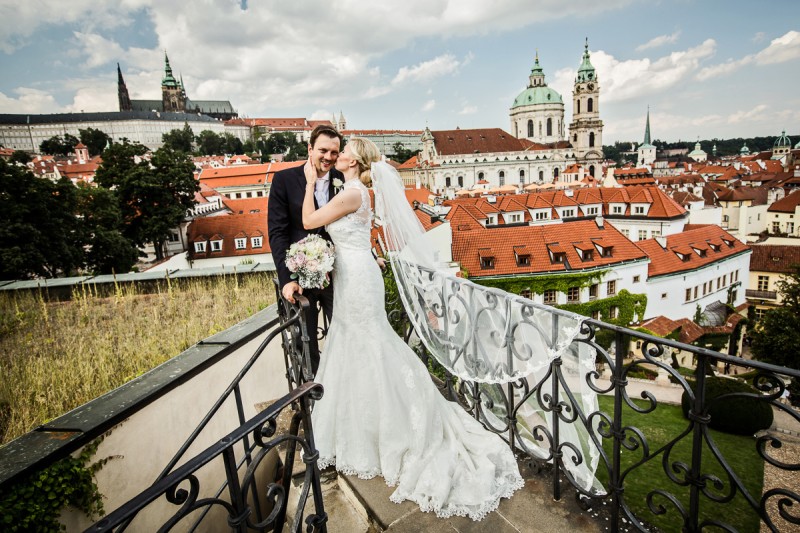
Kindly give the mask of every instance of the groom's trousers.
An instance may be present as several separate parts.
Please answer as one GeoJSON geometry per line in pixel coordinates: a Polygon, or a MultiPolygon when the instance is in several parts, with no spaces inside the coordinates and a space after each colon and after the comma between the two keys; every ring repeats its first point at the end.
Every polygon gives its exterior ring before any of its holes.
{"type": "Polygon", "coordinates": [[[321,308],[326,317],[329,325],[332,317],[333,305],[333,284],[330,285],[324,289],[307,289],[303,291],[303,295],[309,300],[310,308],[307,317],[307,328],[310,339],[309,345],[312,370],[312,374],[315,376],[319,367],[320,361],[320,353],[318,341],[319,333],[318,329],[319,321],[319,308],[321,308]]]}

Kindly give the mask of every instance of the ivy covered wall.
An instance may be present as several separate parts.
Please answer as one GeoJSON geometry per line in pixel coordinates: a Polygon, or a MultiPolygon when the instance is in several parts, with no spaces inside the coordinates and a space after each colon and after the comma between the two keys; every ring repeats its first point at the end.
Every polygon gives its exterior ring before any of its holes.
{"type": "Polygon", "coordinates": [[[555,290],[566,294],[568,289],[574,287],[584,288],[601,281],[603,276],[609,270],[600,270],[586,273],[571,273],[537,276],[515,276],[507,278],[470,278],[471,281],[484,286],[497,288],[513,294],[519,294],[524,290],[529,290],[534,294],[543,294],[545,290],[555,290]]]}

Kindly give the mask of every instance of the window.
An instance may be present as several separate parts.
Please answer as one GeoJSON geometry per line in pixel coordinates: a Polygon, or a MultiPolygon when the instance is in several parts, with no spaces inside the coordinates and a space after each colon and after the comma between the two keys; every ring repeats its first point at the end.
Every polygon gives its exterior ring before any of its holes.
{"type": "Polygon", "coordinates": [[[569,287],[567,293],[567,303],[575,303],[580,301],[580,287],[569,287]]]}
{"type": "Polygon", "coordinates": [[[617,281],[613,280],[607,282],[607,296],[611,296],[616,294],[616,282],[617,281]]]}
{"type": "Polygon", "coordinates": [[[576,114],[580,114],[581,112],[581,101],[579,98],[577,101],[577,107],[576,114]]]}
{"type": "Polygon", "coordinates": [[[545,220],[549,218],[548,213],[545,211],[541,212],[536,212],[535,215],[535,220],[545,220]]]}
{"type": "Polygon", "coordinates": [[[547,289],[546,291],[545,289],[543,296],[543,300],[545,304],[555,304],[556,302],[556,290],[552,289],[547,289]]]}
{"type": "Polygon", "coordinates": [[[775,233],[779,233],[780,231],[780,227],[779,222],[775,221],[774,221],[772,225],[772,232],[775,233]]]}
{"type": "Polygon", "coordinates": [[[246,194],[247,199],[248,198],[252,198],[253,196],[253,195],[252,191],[248,191],[246,194]]]}
{"type": "Polygon", "coordinates": [[[264,191],[257,191],[257,197],[263,197],[264,193],[264,191]]]}
{"type": "Polygon", "coordinates": [[[539,121],[538,127],[539,133],[540,138],[542,135],[542,123],[543,122],[539,121]]]}
{"type": "Polygon", "coordinates": [[[589,171],[590,176],[594,177],[595,175],[595,166],[590,164],[589,171]]]}
{"type": "Polygon", "coordinates": [[[563,252],[556,252],[554,253],[553,254],[553,262],[556,263],[561,263],[565,262],[566,258],[566,254],[563,252]]]}
{"type": "Polygon", "coordinates": [[[591,312],[591,317],[592,319],[599,320],[600,318],[600,312],[599,310],[595,310],[591,312]]]}
{"type": "Polygon", "coordinates": [[[667,299],[667,293],[661,293],[661,299],[667,299]]]}
{"type": "Polygon", "coordinates": [[[586,209],[586,214],[589,215],[597,215],[598,213],[598,208],[596,207],[590,207],[586,209]]]}
{"type": "Polygon", "coordinates": [[[446,177],[445,180],[445,186],[447,187],[451,187],[451,179],[450,177],[446,177]]]}
{"type": "Polygon", "coordinates": [[[756,308],[755,311],[755,315],[756,321],[760,321],[764,316],[766,313],[767,309],[763,308],[756,308]]]}
{"type": "Polygon", "coordinates": [[[702,285],[702,291],[704,297],[708,292],[707,285],[707,284],[705,281],[702,285]]]}
{"type": "Polygon", "coordinates": [[[793,234],[794,232],[794,223],[792,222],[787,222],[786,228],[786,232],[790,234],[793,234]]]}
{"type": "Polygon", "coordinates": [[[651,233],[651,237],[653,238],[662,236],[660,230],[652,230],[651,233]]]}
{"type": "Polygon", "coordinates": [[[459,187],[463,187],[463,176],[458,176],[457,178],[457,182],[459,187]]]}
{"type": "Polygon", "coordinates": [[[759,275],[758,277],[757,284],[757,290],[762,291],[768,291],[769,289],[769,276],[763,276],[759,275]]]}
{"type": "Polygon", "coordinates": [[[520,266],[529,266],[530,264],[530,256],[528,255],[518,255],[517,258],[517,265],[520,266]]]}
{"type": "Polygon", "coordinates": [[[623,235],[627,238],[629,238],[629,229],[625,228],[620,230],[623,235]]]}
{"type": "Polygon", "coordinates": [[[179,235],[176,233],[170,232],[169,236],[168,238],[169,242],[176,243],[174,242],[179,242],[179,235]]]}
{"type": "Polygon", "coordinates": [[[505,175],[504,171],[499,171],[498,176],[499,186],[504,186],[505,184],[505,175]]]}
{"type": "Polygon", "coordinates": [[[645,240],[647,237],[647,231],[645,230],[639,230],[638,233],[638,240],[645,240]]]}
{"type": "Polygon", "coordinates": [[[263,237],[259,236],[257,237],[252,237],[251,240],[251,247],[256,248],[260,248],[262,247],[263,237]]]}
{"type": "Polygon", "coordinates": [[[553,127],[552,118],[547,118],[546,126],[547,130],[547,136],[552,136],[553,127]]]}
{"type": "Polygon", "coordinates": [[[529,289],[525,289],[520,292],[520,296],[524,298],[530,299],[531,297],[531,292],[529,289]]]}
{"type": "Polygon", "coordinates": [[[206,250],[206,242],[204,241],[199,241],[194,243],[195,252],[200,253],[205,252],[206,250]]]}
{"type": "Polygon", "coordinates": [[[623,209],[622,206],[618,206],[618,205],[612,207],[612,213],[615,214],[621,214],[623,213],[623,209]]]}
{"type": "Polygon", "coordinates": [[[245,238],[236,238],[235,241],[235,249],[239,250],[247,248],[246,247],[246,243],[247,239],[245,238]]]}
{"type": "Polygon", "coordinates": [[[642,215],[645,214],[645,210],[644,206],[635,206],[634,209],[634,214],[638,215],[642,215]]]}
{"type": "Polygon", "coordinates": [[[493,269],[494,267],[494,258],[492,257],[481,257],[480,260],[480,264],[482,269],[493,269]]]}
{"type": "Polygon", "coordinates": [[[739,270],[737,270],[733,272],[733,274],[735,277],[735,281],[738,281],[739,277],[739,270]]]}
{"type": "Polygon", "coordinates": [[[534,133],[534,129],[533,122],[532,120],[528,120],[527,127],[528,134],[526,135],[529,137],[533,137],[534,133]]]}
{"type": "Polygon", "coordinates": [[[589,137],[589,147],[594,147],[595,145],[595,134],[594,132],[590,132],[589,137]]]}
{"type": "Polygon", "coordinates": [[[593,98],[589,98],[587,102],[587,111],[589,112],[593,112],[593,98]]]}
{"type": "Polygon", "coordinates": [[[554,168],[553,172],[553,176],[556,180],[559,176],[559,170],[558,168],[554,168]]]}
{"type": "Polygon", "coordinates": [[[544,177],[544,171],[540,170],[538,174],[538,179],[540,182],[543,181],[544,177]]]}
{"type": "Polygon", "coordinates": [[[484,174],[483,172],[479,172],[478,175],[478,181],[484,180],[484,174]]]}
{"type": "Polygon", "coordinates": [[[685,301],[687,302],[691,300],[692,298],[692,290],[691,288],[687,288],[686,290],[685,288],[685,301]]]}
{"type": "Polygon", "coordinates": [[[520,184],[524,184],[525,182],[525,172],[524,170],[520,170],[519,173],[519,180],[520,184]]]}
{"type": "Polygon", "coordinates": [[[633,277],[633,283],[637,283],[640,282],[640,276],[638,275],[634,276],[633,277]]]}
{"type": "Polygon", "coordinates": [[[727,275],[726,273],[723,277],[722,282],[723,286],[726,286],[727,284],[727,275]]]}
{"type": "Polygon", "coordinates": [[[211,245],[211,251],[213,252],[217,252],[222,250],[222,240],[213,240],[215,241],[210,241],[211,245]]]}
{"type": "Polygon", "coordinates": [[[619,308],[616,306],[611,306],[609,309],[609,318],[612,319],[617,319],[619,315],[619,308]]]}
{"type": "Polygon", "coordinates": [[[596,299],[598,294],[598,284],[593,284],[589,286],[589,299],[592,300],[596,299]]]}
{"type": "Polygon", "coordinates": [[[518,214],[514,214],[510,215],[510,222],[513,223],[518,223],[522,221],[522,215],[518,214]]]}
{"type": "Polygon", "coordinates": [[[698,294],[699,286],[695,286],[693,290],[693,295],[694,299],[696,299],[698,298],[698,294]]]}
{"type": "Polygon", "coordinates": [[[564,209],[562,212],[562,216],[563,218],[570,217],[574,217],[574,209],[564,209]]]}

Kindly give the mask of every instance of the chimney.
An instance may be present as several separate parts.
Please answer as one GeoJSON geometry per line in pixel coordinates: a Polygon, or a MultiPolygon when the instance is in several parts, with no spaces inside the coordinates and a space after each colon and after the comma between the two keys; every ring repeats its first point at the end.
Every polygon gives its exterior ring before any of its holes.
{"type": "Polygon", "coordinates": [[[597,216],[596,218],[595,216],[595,221],[599,229],[604,229],[604,218],[601,216],[597,216]]]}
{"type": "Polygon", "coordinates": [[[667,249],[667,242],[666,238],[662,236],[657,236],[659,237],[655,237],[656,242],[665,250],[667,249]]]}

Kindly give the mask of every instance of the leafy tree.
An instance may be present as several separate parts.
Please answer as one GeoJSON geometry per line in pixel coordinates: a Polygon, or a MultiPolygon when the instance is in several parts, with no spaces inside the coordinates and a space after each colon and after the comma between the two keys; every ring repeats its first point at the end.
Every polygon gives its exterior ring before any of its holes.
{"type": "Polygon", "coordinates": [[[111,137],[101,130],[92,128],[88,128],[79,130],[80,140],[88,149],[90,156],[96,156],[101,154],[107,146],[111,144],[111,137]]]}
{"type": "Polygon", "coordinates": [[[27,169],[0,160],[0,279],[23,279],[35,277],[53,277],[72,274],[83,262],[83,236],[79,221],[75,215],[77,200],[76,188],[66,177],[55,183],[50,180],[36,177],[27,169]]]}
{"type": "Polygon", "coordinates": [[[392,148],[394,155],[393,159],[399,163],[403,163],[412,157],[418,154],[419,150],[406,149],[402,142],[398,141],[392,145],[392,148]]]}
{"type": "Polygon", "coordinates": [[[308,149],[307,144],[300,142],[296,142],[289,150],[284,159],[286,161],[297,161],[304,160],[308,158],[308,149]]]}
{"type": "Polygon", "coordinates": [[[777,308],[767,311],[754,330],[750,332],[752,340],[751,347],[754,357],[759,360],[778,365],[797,369],[800,368],[800,326],[800,265],[793,265],[792,270],[785,278],[777,283],[778,290],[783,298],[783,307],[777,308]]]}
{"type": "Polygon", "coordinates": [[[245,153],[249,155],[254,153],[255,151],[256,153],[256,148],[254,143],[252,140],[248,140],[243,143],[243,153],[245,153]]]}
{"type": "Polygon", "coordinates": [[[79,140],[71,134],[65,134],[62,136],[54,136],[43,141],[40,145],[40,152],[50,155],[60,155],[65,156],[74,151],[74,147],[78,144],[79,140]]]}
{"type": "Polygon", "coordinates": [[[190,126],[185,122],[182,129],[175,129],[163,134],[162,139],[163,145],[168,147],[175,151],[190,153],[192,152],[192,143],[194,139],[194,135],[190,126]]]}
{"type": "Polygon", "coordinates": [[[102,187],[95,187],[83,185],[78,188],[78,206],[77,211],[83,223],[83,233],[86,244],[85,251],[85,265],[91,271],[97,274],[104,274],[129,272],[138,259],[139,252],[135,244],[129,239],[123,235],[122,216],[116,192],[102,187]]]}
{"type": "Polygon", "coordinates": [[[222,155],[224,152],[225,138],[209,130],[202,130],[196,139],[198,150],[201,155],[222,155]]]}
{"type": "Polygon", "coordinates": [[[146,150],[142,145],[125,143],[114,145],[104,152],[104,160],[95,177],[96,182],[106,188],[113,188],[116,193],[123,222],[122,235],[140,247],[151,242],[155,245],[157,259],[163,259],[163,248],[171,230],[181,222],[187,210],[194,206],[194,193],[200,188],[194,177],[194,165],[188,153],[174,150],[166,145],[154,152],[150,161],[136,161],[137,157],[145,154],[146,150]]]}
{"type": "Polygon", "coordinates": [[[262,151],[268,155],[279,154],[285,154],[298,143],[296,136],[290,132],[277,132],[279,133],[274,133],[264,140],[264,143],[262,151]]]}
{"type": "Polygon", "coordinates": [[[12,154],[10,160],[11,163],[19,163],[25,165],[31,161],[31,157],[27,152],[20,150],[15,150],[12,154]]]}

